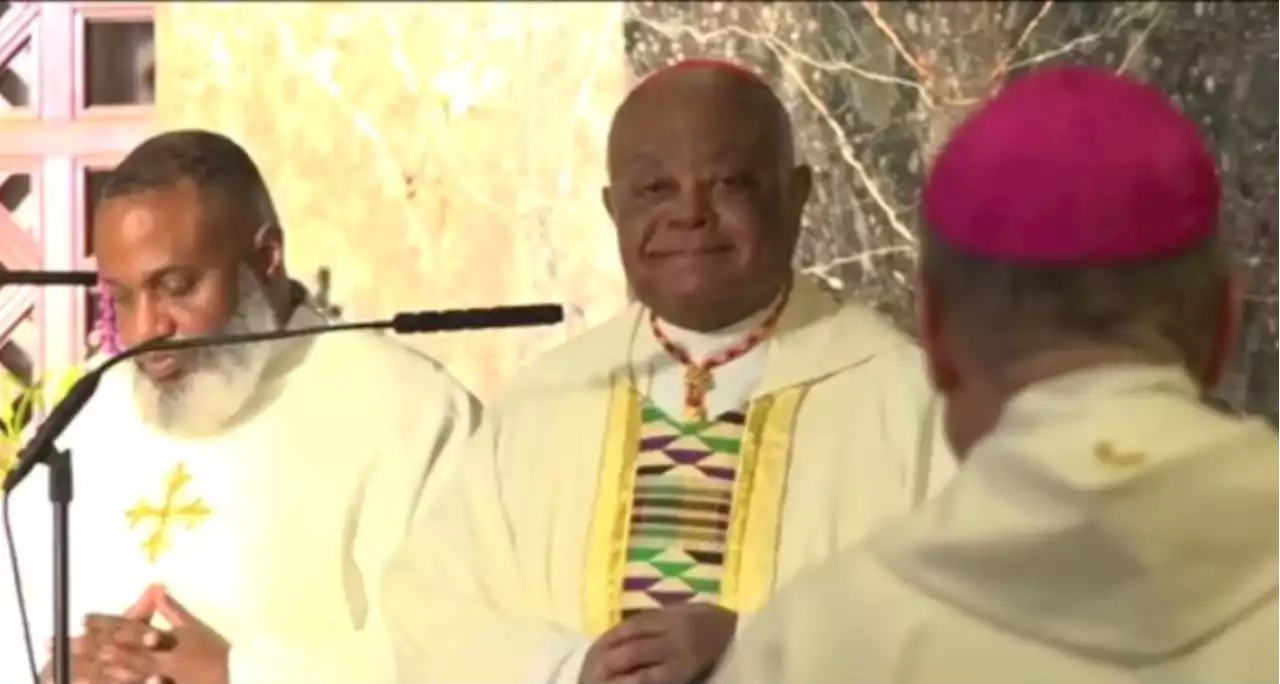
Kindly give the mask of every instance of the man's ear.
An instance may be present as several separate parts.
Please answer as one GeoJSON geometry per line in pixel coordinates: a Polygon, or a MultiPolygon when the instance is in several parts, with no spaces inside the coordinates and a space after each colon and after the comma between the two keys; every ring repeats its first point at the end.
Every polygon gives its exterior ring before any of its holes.
{"type": "Polygon", "coordinates": [[[812,168],[804,163],[795,167],[791,172],[788,185],[788,208],[792,214],[791,218],[798,224],[802,218],[805,207],[810,198],[812,192],[813,176],[812,168]]]}
{"type": "Polygon", "coordinates": [[[945,315],[935,286],[922,274],[917,276],[915,288],[915,309],[916,325],[921,348],[925,356],[928,373],[932,383],[939,392],[946,393],[957,388],[958,380],[955,359],[948,344],[945,315]]]}
{"type": "Polygon", "coordinates": [[[604,186],[601,190],[601,199],[602,205],[610,217],[611,219],[615,218],[614,205],[610,186],[604,186]]]}
{"type": "Polygon", "coordinates": [[[791,198],[796,205],[802,208],[809,200],[811,195],[813,180],[813,174],[812,167],[806,164],[801,164],[792,169],[790,181],[791,198]]]}
{"type": "Polygon", "coordinates": [[[1209,353],[1199,374],[1202,385],[1207,389],[1217,386],[1225,374],[1235,350],[1243,315],[1244,289],[1244,281],[1238,270],[1232,269],[1224,280],[1218,304],[1219,316],[1214,328],[1209,353]]]}
{"type": "Polygon", "coordinates": [[[284,272],[284,235],[280,227],[274,224],[267,224],[259,231],[255,241],[255,262],[258,268],[267,281],[271,281],[281,276],[284,272]]]}

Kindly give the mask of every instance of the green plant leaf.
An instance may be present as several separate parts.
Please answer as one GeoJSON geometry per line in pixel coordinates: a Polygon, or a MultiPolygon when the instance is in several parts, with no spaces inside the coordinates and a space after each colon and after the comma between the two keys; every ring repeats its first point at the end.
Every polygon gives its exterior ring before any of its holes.
{"type": "Polygon", "coordinates": [[[51,400],[55,403],[62,401],[67,395],[76,382],[84,375],[84,370],[79,367],[74,367],[61,374],[60,378],[54,385],[54,391],[51,400]]]}
{"type": "Polygon", "coordinates": [[[83,368],[75,367],[61,373],[55,381],[47,384],[43,379],[14,393],[13,387],[22,387],[22,382],[10,372],[5,372],[7,382],[0,389],[0,418],[6,429],[5,434],[0,435],[0,477],[4,476],[13,465],[23,440],[24,422],[37,413],[44,410],[47,401],[55,403],[65,397],[73,385],[83,374],[83,368]],[[47,398],[45,392],[46,387],[52,387],[52,391],[47,398]]]}
{"type": "Polygon", "coordinates": [[[3,379],[0,380],[0,419],[6,427],[12,426],[16,414],[15,403],[15,397],[11,396],[13,387],[17,386],[21,386],[21,381],[11,372],[5,371],[3,379]]]}
{"type": "Polygon", "coordinates": [[[10,434],[20,439],[21,432],[25,429],[35,412],[41,408],[42,402],[43,387],[41,382],[37,382],[20,392],[17,401],[12,404],[14,405],[10,434]]]}

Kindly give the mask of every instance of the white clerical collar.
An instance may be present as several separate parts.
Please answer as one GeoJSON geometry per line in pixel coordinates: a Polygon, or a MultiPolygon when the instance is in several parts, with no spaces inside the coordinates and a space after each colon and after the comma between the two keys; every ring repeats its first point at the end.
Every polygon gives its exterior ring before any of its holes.
{"type": "Polygon", "coordinates": [[[776,300],[762,310],[738,322],[715,331],[707,332],[694,331],[682,328],[659,318],[657,324],[664,335],[684,349],[696,360],[718,352],[750,335],[773,311],[777,304],[776,300]]]}

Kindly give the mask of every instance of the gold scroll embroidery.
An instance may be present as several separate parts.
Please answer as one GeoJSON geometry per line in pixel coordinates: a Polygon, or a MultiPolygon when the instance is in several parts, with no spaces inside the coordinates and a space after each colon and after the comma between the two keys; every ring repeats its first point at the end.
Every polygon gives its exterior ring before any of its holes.
{"type": "Polygon", "coordinates": [[[1097,444],[1094,450],[1095,459],[1101,464],[1117,468],[1132,468],[1142,465],[1146,459],[1146,455],[1141,452],[1119,452],[1110,441],[1105,441],[1097,444]]]}
{"type": "Polygon", "coordinates": [[[192,478],[184,463],[178,463],[169,475],[161,504],[157,506],[143,498],[125,513],[131,530],[148,523],[152,524],[152,528],[142,541],[141,547],[150,563],[155,564],[161,555],[172,546],[173,525],[181,525],[190,531],[202,523],[212,512],[201,497],[181,499],[192,478]]]}

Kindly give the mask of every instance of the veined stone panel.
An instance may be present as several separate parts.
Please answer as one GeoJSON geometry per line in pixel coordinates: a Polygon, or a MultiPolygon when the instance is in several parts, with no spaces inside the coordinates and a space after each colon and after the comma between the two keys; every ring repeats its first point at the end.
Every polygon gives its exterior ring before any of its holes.
{"type": "Polygon", "coordinates": [[[555,328],[422,337],[411,342],[431,353],[487,400],[527,358],[613,313],[626,299],[612,229],[600,202],[607,124],[626,87],[622,3],[163,3],[157,16],[157,105],[160,128],[199,127],[222,131],[244,144],[266,175],[285,225],[288,264],[295,277],[314,286],[321,268],[332,273],[328,298],[349,318],[388,315],[396,310],[554,301],[570,306],[570,325],[555,328]]]}
{"type": "Polygon", "coordinates": [[[1158,85],[1199,123],[1218,155],[1223,188],[1222,226],[1248,280],[1243,329],[1236,359],[1219,397],[1234,407],[1277,418],[1277,305],[1277,4],[1273,2],[1027,2],[1010,0],[975,2],[661,2],[645,0],[627,2],[626,51],[635,72],[646,72],[688,57],[726,57],[751,64],[770,80],[793,115],[799,152],[815,169],[815,185],[798,251],[799,267],[825,277],[832,286],[880,306],[910,328],[919,185],[929,161],[961,120],[1009,79],[1041,66],[1082,63],[1133,75],[1158,85]]]}

